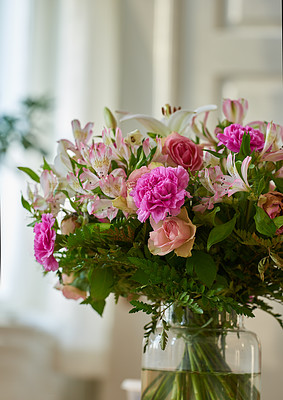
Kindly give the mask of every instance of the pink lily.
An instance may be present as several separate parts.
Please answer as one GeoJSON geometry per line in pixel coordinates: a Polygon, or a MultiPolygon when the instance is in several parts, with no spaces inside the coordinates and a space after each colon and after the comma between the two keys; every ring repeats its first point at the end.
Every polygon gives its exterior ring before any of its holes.
{"type": "Polygon", "coordinates": [[[283,128],[281,125],[275,124],[273,122],[269,122],[266,127],[265,140],[265,144],[263,149],[260,154],[261,159],[264,161],[264,160],[273,161],[277,161],[281,159],[280,157],[276,159],[277,154],[279,150],[278,149],[280,142],[280,138],[283,138],[283,128]],[[275,155],[275,160],[274,158],[275,155]]]}
{"type": "Polygon", "coordinates": [[[231,122],[235,124],[242,124],[248,109],[248,102],[245,98],[241,98],[237,100],[224,99],[222,107],[223,112],[226,119],[231,122]]]}

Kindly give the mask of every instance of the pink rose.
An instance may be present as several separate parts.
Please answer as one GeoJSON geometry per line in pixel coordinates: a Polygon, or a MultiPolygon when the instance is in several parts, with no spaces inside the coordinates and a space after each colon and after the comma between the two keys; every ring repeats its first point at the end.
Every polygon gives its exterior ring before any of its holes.
{"type": "MultiPolygon", "coordinates": [[[[260,196],[258,202],[258,206],[262,208],[269,216],[272,219],[277,218],[275,217],[283,216],[283,194],[279,192],[275,191],[271,192],[269,192],[260,196]]],[[[276,232],[277,235],[283,233],[283,226],[281,226],[276,232]]]]}
{"type": "Polygon", "coordinates": [[[201,147],[193,142],[189,139],[175,132],[174,132],[165,139],[162,152],[168,155],[167,161],[169,165],[175,167],[179,165],[186,169],[190,169],[191,171],[195,171],[200,169],[202,165],[203,161],[203,153],[201,147]]]}
{"type": "Polygon", "coordinates": [[[34,245],[34,251],[36,260],[42,265],[46,271],[55,271],[58,269],[59,265],[53,255],[56,236],[56,231],[51,227],[54,225],[55,219],[52,214],[42,214],[42,222],[35,224],[34,230],[35,234],[34,245]]]}
{"type": "Polygon", "coordinates": [[[130,194],[134,199],[135,204],[137,208],[138,219],[143,222],[151,215],[156,223],[165,219],[167,212],[173,216],[178,215],[186,197],[191,195],[186,190],[189,180],[189,174],[183,167],[179,166],[176,168],[160,166],[141,176],[137,181],[136,185],[130,194]]]}
{"type": "Polygon", "coordinates": [[[150,233],[150,237],[148,241],[148,248],[152,254],[162,256],[167,254],[174,250],[176,255],[182,257],[190,257],[195,238],[196,226],[191,221],[188,216],[186,209],[182,207],[180,214],[176,217],[169,217],[164,220],[157,223],[157,224],[151,219],[151,224],[154,230],[150,233]]]}

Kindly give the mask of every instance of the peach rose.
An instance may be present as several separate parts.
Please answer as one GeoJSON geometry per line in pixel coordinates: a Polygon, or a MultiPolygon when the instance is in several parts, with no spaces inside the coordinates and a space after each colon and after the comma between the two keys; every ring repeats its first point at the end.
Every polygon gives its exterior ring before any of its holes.
{"type": "MultiPolygon", "coordinates": [[[[275,217],[283,216],[283,194],[279,192],[275,191],[271,192],[269,192],[260,196],[258,202],[258,206],[262,208],[269,216],[272,219],[277,218],[275,217]]],[[[283,232],[283,226],[278,229],[277,228],[276,234],[282,234],[283,232]]]]}
{"type": "Polygon", "coordinates": [[[81,225],[82,224],[78,222],[78,217],[76,214],[72,214],[67,216],[62,220],[60,228],[63,235],[68,235],[75,232],[76,228],[79,228],[81,225]]]}
{"type": "Polygon", "coordinates": [[[170,166],[175,167],[179,165],[186,169],[190,169],[191,171],[195,171],[200,169],[203,163],[203,152],[201,146],[197,145],[192,141],[188,138],[181,135],[173,131],[164,141],[162,150],[163,154],[167,154],[168,156],[167,162],[170,166]]]}
{"type": "Polygon", "coordinates": [[[165,255],[174,250],[176,255],[182,257],[190,257],[195,238],[196,226],[191,221],[188,216],[186,209],[183,207],[177,217],[167,217],[164,221],[160,221],[156,224],[151,217],[151,224],[154,230],[150,233],[150,237],[148,241],[148,247],[151,253],[155,255],[165,255]]]}
{"type": "Polygon", "coordinates": [[[72,275],[62,274],[62,283],[58,282],[55,286],[55,289],[60,290],[65,298],[70,299],[77,300],[81,298],[84,299],[86,298],[86,292],[81,290],[76,287],[71,285],[75,278],[74,273],[70,274],[72,275]]]}

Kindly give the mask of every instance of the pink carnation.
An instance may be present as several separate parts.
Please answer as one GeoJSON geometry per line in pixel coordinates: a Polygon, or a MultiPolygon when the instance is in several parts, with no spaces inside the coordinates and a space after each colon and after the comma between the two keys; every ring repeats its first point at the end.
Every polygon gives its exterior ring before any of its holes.
{"type": "Polygon", "coordinates": [[[177,216],[180,212],[180,210],[185,201],[185,197],[191,195],[185,190],[189,181],[189,174],[183,167],[179,166],[176,168],[160,166],[141,176],[137,181],[136,187],[129,193],[133,196],[135,204],[137,208],[138,219],[143,223],[150,215],[156,223],[165,219],[168,213],[173,216],[177,216]]]}
{"type": "Polygon", "coordinates": [[[224,129],[224,133],[219,133],[217,136],[220,142],[219,144],[224,144],[227,148],[233,152],[238,153],[240,149],[242,142],[243,135],[247,132],[250,136],[250,144],[251,152],[256,151],[260,151],[263,149],[265,141],[264,135],[258,129],[254,129],[249,126],[248,125],[244,127],[239,124],[232,124],[224,129]]]}
{"type": "Polygon", "coordinates": [[[36,224],[34,228],[35,235],[34,244],[35,259],[42,265],[46,271],[56,271],[59,265],[53,255],[56,236],[56,232],[52,228],[53,224],[54,226],[55,219],[52,214],[42,214],[42,222],[36,224]]]}

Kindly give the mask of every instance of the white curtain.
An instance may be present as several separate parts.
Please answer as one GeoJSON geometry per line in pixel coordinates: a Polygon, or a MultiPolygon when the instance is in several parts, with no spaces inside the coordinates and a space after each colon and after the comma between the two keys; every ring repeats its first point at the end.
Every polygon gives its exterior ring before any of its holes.
{"type": "MultiPolygon", "coordinates": [[[[51,163],[56,150],[55,141],[64,137],[72,140],[71,120],[78,117],[84,125],[89,121],[94,121],[97,134],[101,131],[103,124],[103,105],[108,103],[109,107],[117,108],[118,88],[117,75],[119,71],[117,2],[110,0],[103,1],[81,0],[0,0],[0,111],[12,113],[17,111],[20,101],[27,96],[36,96],[47,95],[54,99],[55,105],[51,121],[52,131],[47,132],[44,144],[51,154],[50,159],[51,163]]],[[[2,324],[28,324],[39,327],[56,336],[60,345],[59,366],[67,372],[86,377],[100,377],[106,374],[113,319],[113,302],[109,301],[103,318],[99,317],[91,308],[63,298],[62,294],[53,289],[56,280],[50,274],[43,279],[41,267],[33,260],[33,230],[25,225],[30,222],[26,212],[21,208],[20,197],[21,191],[26,194],[26,176],[15,169],[19,166],[27,166],[36,170],[41,161],[41,157],[14,146],[9,152],[1,169],[1,229],[2,268],[0,296],[2,324]]]]}

